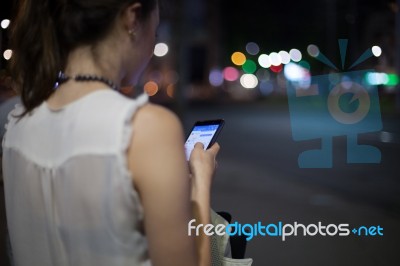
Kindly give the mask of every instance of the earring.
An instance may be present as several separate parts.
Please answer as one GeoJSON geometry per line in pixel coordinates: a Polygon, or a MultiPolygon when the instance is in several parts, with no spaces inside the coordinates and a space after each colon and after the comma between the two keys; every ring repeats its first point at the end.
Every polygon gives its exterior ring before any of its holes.
{"type": "Polygon", "coordinates": [[[136,36],[136,31],[134,29],[130,29],[129,31],[128,29],[128,34],[129,34],[132,40],[135,40],[136,36]]]}

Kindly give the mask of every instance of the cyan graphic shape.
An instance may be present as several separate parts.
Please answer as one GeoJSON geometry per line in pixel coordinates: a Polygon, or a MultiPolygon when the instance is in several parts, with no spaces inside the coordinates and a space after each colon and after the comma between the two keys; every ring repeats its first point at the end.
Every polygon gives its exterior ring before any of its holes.
{"type": "Polygon", "coordinates": [[[318,60],[332,68],[335,68],[333,69],[338,70],[336,66],[323,54],[319,50],[319,53],[317,57],[314,57],[318,60]]]}
{"type": "Polygon", "coordinates": [[[339,42],[339,46],[341,58],[342,69],[344,69],[344,67],[346,55],[348,40],[346,39],[339,39],[338,42],[339,42]]]}
{"type": "Polygon", "coordinates": [[[347,162],[350,163],[380,163],[381,161],[381,153],[379,149],[373,146],[369,145],[361,145],[357,144],[357,135],[355,134],[351,134],[347,135],[347,162]]]}
{"type": "Polygon", "coordinates": [[[298,164],[300,168],[332,168],[332,138],[328,137],[322,137],[321,140],[321,149],[316,149],[304,151],[300,154],[299,155],[298,160],[298,164]]]}
{"type": "Polygon", "coordinates": [[[373,56],[372,50],[373,49],[369,48],[348,68],[351,69],[357,65],[368,59],[373,56]]]}
{"type": "Polygon", "coordinates": [[[361,102],[356,100],[358,99],[355,94],[349,93],[344,93],[340,98],[338,104],[340,108],[343,112],[350,113],[352,113],[356,111],[357,110],[360,103],[361,102]]]}
{"type": "Polygon", "coordinates": [[[347,136],[347,163],[380,163],[381,159],[381,152],[375,147],[367,145],[358,145],[357,140],[358,134],[376,132],[382,129],[382,125],[377,87],[366,83],[363,77],[369,72],[373,72],[373,70],[363,70],[325,75],[313,76],[311,82],[311,87],[307,89],[301,88],[298,82],[287,82],[287,90],[292,134],[294,141],[301,141],[319,139],[321,140],[321,147],[318,149],[308,150],[301,153],[298,158],[298,164],[300,168],[332,168],[332,138],[336,136],[347,136]],[[363,108],[366,112],[362,119],[352,119],[347,123],[343,123],[338,117],[342,116],[347,117],[357,113],[354,109],[363,108]],[[329,108],[328,103],[330,104],[338,102],[347,103],[356,106],[348,106],[351,108],[329,108]],[[358,93],[354,88],[362,89],[363,97],[356,96],[358,93]],[[339,101],[328,101],[332,97],[339,97],[339,101]],[[346,97],[344,101],[340,101],[341,97],[346,97]],[[330,113],[335,109],[338,113],[330,113]],[[347,79],[342,79],[345,75],[347,79]],[[354,96],[348,94],[350,93],[354,94],[354,96]]]}

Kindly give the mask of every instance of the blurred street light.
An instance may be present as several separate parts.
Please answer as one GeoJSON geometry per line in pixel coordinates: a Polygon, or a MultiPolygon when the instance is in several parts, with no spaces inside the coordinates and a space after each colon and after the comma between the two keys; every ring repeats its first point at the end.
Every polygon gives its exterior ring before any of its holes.
{"type": "Polygon", "coordinates": [[[158,57],[162,57],[166,55],[167,54],[169,49],[167,44],[163,43],[158,43],[155,45],[154,54],[154,55],[158,57]]]}
{"type": "Polygon", "coordinates": [[[378,46],[373,46],[371,50],[372,50],[372,52],[375,57],[379,57],[382,53],[382,49],[378,46]]]}
{"type": "Polygon", "coordinates": [[[12,56],[12,50],[8,49],[4,51],[3,56],[5,60],[9,60],[12,56]]]}
{"type": "Polygon", "coordinates": [[[7,29],[10,24],[10,20],[6,19],[3,19],[0,24],[1,26],[1,28],[6,29],[7,29]]]}

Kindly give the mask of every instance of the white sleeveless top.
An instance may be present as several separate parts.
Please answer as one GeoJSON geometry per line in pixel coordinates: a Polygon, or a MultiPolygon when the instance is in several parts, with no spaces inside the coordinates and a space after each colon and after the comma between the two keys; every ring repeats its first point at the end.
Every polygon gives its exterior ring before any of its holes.
{"type": "Polygon", "coordinates": [[[132,184],[132,177],[127,168],[126,153],[132,134],[131,120],[136,110],[149,100],[145,93],[133,101],[114,91],[106,89],[92,92],[56,111],[50,109],[45,101],[30,114],[19,120],[12,116],[20,114],[23,110],[23,106],[18,106],[10,113],[7,131],[3,140],[3,164],[7,220],[15,265],[62,266],[88,266],[92,265],[101,266],[150,265],[147,243],[143,228],[143,211],[139,197],[132,184]]]}

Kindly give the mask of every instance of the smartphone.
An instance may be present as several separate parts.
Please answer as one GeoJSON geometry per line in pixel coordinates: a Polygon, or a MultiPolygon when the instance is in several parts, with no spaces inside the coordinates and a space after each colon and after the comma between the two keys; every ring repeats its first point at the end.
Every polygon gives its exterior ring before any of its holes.
{"type": "Polygon", "coordinates": [[[210,148],[215,142],[225,123],[223,119],[216,119],[218,120],[197,121],[192,128],[190,134],[189,134],[185,143],[185,153],[187,161],[189,160],[190,156],[195,144],[199,142],[203,143],[205,149],[210,148]]]}

